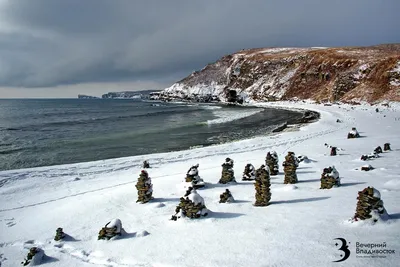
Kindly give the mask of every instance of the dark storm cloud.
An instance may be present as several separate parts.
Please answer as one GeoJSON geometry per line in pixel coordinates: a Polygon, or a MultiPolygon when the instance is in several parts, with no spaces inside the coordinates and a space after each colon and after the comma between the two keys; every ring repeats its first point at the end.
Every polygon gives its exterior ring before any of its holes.
{"type": "Polygon", "coordinates": [[[11,1],[0,0],[0,86],[42,87],[87,82],[150,80],[171,82],[196,70],[226,54],[245,48],[276,46],[327,46],[370,45],[384,43],[400,42],[398,10],[400,10],[400,0],[379,1],[373,0],[302,0],[239,1],[235,0],[217,1],[213,0],[201,1],[142,1],[62,0],[11,1]]]}

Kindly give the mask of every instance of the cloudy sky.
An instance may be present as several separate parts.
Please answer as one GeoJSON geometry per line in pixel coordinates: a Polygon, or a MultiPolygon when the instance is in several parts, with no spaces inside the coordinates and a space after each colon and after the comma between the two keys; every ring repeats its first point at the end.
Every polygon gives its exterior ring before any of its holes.
{"type": "Polygon", "coordinates": [[[79,93],[96,95],[115,90],[162,89],[224,55],[246,48],[277,46],[361,46],[385,43],[400,43],[400,0],[272,0],[204,0],[200,1],[176,0],[125,0],[0,0],[0,98],[17,97],[75,97],[79,93]]]}

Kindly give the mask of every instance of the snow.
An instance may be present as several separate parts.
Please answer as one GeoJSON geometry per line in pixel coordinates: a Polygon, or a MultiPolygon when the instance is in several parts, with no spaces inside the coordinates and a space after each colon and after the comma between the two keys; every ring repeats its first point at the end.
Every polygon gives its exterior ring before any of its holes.
{"type": "Polygon", "coordinates": [[[196,190],[192,190],[191,195],[190,193],[188,197],[189,199],[190,200],[197,205],[197,204],[201,204],[204,205],[205,203],[204,204],[204,199],[198,194],[196,190]]]}
{"type": "Polygon", "coordinates": [[[283,266],[287,267],[324,266],[339,266],[340,252],[334,245],[338,237],[346,239],[351,253],[343,266],[372,266],[376,267],[397,266],[400,249],[400,161],[400,144],[399,131],[400,103],[390,103],[390,107],[379,106],[380,112],[375,112],[376,107],[364,104],[353,107],[345,104],[327,106],[314,104],[310,102],[283,102],[253,103],[257,106],[316,110],[320,112],[321,118],[318,122],[302,126],[298,131],[284,132],[225,144],[182,151],[67,165],[35,168],[0,172],[0,261],[2,267],[19,266],[31,247],[35,246],[44,250],[43,266],[216,266],[283,266]],[[299,183],[292,185],[283,185],[282,165],[278,176],[271,176],[271,187],[272,197],[270,205],[262,208],[253,206],[255,191],[253,181],[240,181],[236,184],[221,185],[217,183],[221,174],[221,165],[227,156],[235,160],[234,171],[241,174],[247,162],[259,167],[265,163],[266,152],[273,150],[283,159],[289,150],[309,157],[309,163],[300,162],[297,171],[299,183]],[[185,191],[180,185],[189,167],[196,163],[200,164],[199,171],[207,182],[206,187],[197,191],[210,211],[206,217],[173,221],[169,220],[185,191]],[[357,193],[370,185],[380,191],[381,198],[388,213],[387,220],[381,218],[373,226],[366,222],[351,223],[348,219],[354,216],[357,200],[357,193]],[[147,170],[153,182],[154,199],[146,204],[136,204],[137,194],[135,184],[144,159],[148,159],[152,168],[147,170]],[[395,254],[384,254],[385,258],[357,258],[356,241],[365,244],[386,242],[386,249],[395,250],[395,254]],[[111,218],[120,218],[127,233],[116,240],[97,241],[98,232],[111,218]],[[362,163],[359,156],[387,142],[391,144],[392,151],[385,152],[373,160],[375,169],[371,172],[361,172],[357,169],[362,163]],[[333,165],[340,171],[341,187],[329,190],[319,190],[321,169],[333,165]],[[236,199],[232,204],[224,205],[219,203],[219,195],[228,188],[236,199]],[[325,142],[345,149],[345,153],[332,157],[326,153],[325,142]],[[53,238],[57,227],[62,227],[70,240],[55,242],[53,238]],[[347,131],[353,127],[360,130],[361,138],[347,139],[347,131]]]}

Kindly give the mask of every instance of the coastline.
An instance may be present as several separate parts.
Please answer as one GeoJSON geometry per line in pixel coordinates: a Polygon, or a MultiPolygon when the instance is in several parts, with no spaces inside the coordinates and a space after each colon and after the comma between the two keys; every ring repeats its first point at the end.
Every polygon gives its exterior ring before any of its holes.
{"type": "MultiPolygon", "coordinates": [[[[302,122],[302,120],[306,117],[305,113],[310,112],[310,110],[303,108],[284,107],[278,106],[272,106],[268,103],[262,102],[256,102],[240,106],[247,108],[269,108],[293,111],[299,112],[303,115],[299,122],[293,122],[289,125],[287,122],[277,125],[268,132],[264,134],[254,136],[247,138],[246,137],[238,139],[213,144],[205,145],[194,145],[189,148],[184,148],[166,152],[153,153],[136,155],[127,156],[105,159],[87,161],[70,163],[51,165],[40,166],[5,170],[0,170],[0,178],[1,180],[1,174],[6,172],[9,173],[16,173],[22,171],[29,170],[46,169],[58,167],[66,168],[69,166],[75,166],[88,164],[95,163],[101,163],[114,160],[124,160],[130,158],[142,158],[143,160],[158,154],[162,155],[170,153],[176,153],[188,151],[195,149],[220,146],[221,145],[226,145],[232,144],[239,141],[244,141],[262,137],[274,136],[282,132],[286,132],[297,131],[302,127],[308,124],[316,122],[319,120],[320,116],[319,112],[313,111],[315,116],[316,113],[318,118],[302,122]],[[282,128],[282,124],[286,125],[282,128]]],[[[174,104],[183,104],[188,105],[195,104],[197,105],[202,103],[174,102],[174,104]]],[[[205,106],[221,106],[221,103],[212,103],[211,105],[204,103],[205,106]]],[[[0,180],[0,186],[2,184],[0,180]]],[[[140,162],[138,165],[142,164],[140,162]]]]}

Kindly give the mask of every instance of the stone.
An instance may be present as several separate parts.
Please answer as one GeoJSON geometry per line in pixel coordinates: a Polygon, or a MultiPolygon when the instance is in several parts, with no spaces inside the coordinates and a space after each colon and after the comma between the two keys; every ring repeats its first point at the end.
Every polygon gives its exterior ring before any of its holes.
{"type": "Polygon", "coordinates": [[[268,206],[271,199],[270,182],[270,171],[268,167],[262,164],[260,168],[256,170],[255,188],[256,194],[255,192],[255,196],[256,202],[255,200],[254,206],[268,206]]]}
{"type": "Polygon", "coordinates": [[[322,171],[320,182],[321,180],[321,185],[320,189],[330,189],[333,187],[339,187],[340,185],[340,179],[339,174],[334,165],[323,169],[323,173],[322,171]]]}
{"type": "Polygon", "coordinates": [[[364,161],[369,160],[375,158],[379,158],[379,154],[374,151],[371,153],[366,155],[362,155],[360,159],[364,161]]]}
{"type": "Polygon", "coordinates": [[[356,128],[354,126],[351,131],[348,133],[347,138],[350,139],[355,138],[359,138],[360,136],[356,128]]]}
{"type": "Polygon", "coordinates": [[[390,143],[385,143],[384,146],[384,151],[390,151],[391,150],[390,143]]]}
{"type": "Polygon", "coordinates": [[[65,236],[65,235],[62,228],[58,227],[60,228],[57,228],[56,233],[54,240],[57,241],[58,241],[64,238],[65,236]]]}
{"type": "Polygon", "coordinates": [[[255,169],[253,165],[249,163],[245,166],[245,168],[243,174],[242,180],[245,181],[250,181],[255,179],[255,169]]]}
{"type": "Polygon", "coordinates": [[[151,181],[151,179],[148,174],[146,170],[142,170],[139,176],[138,180],[136,184],[136,187],[138,191],[138,200],[135,202],[139,202],[143,204],[148,202],[153,199],[152,195],[153,191],[153,187],[151,181]]]}
{"type": "Polygon", "coordinates": [[[380,192],[376,189],[372,187],[368,187],[363,190],[358,192],[356,212],[352,220],[354,221],[365,220],[370,220],[374,223],[381,219],[387,219],[388,215],[384,207],[384,204],[381,198],[380,192]]]}
{"type": "Polygon", "coordinates": [[[374,151],[374,152],[378,154],[383,153],[382,148],[379,146],[375,148],[374,151]]]}
{"type": "Polygon", "coordinates": [[[150,164],[149,164],[148,160],[144,160],[146,161],[143,161],[143,166],[142,167],[143,169],[150,168],[150,164]]]}
{"type": "Polygon", "coordinates": [[[268,166],[270,170],[270,175],[273,176],[278,175],[279,171],[279,161],[278,156],[276,152],[277,151],[270,151],[269,153],[268,151],[266,158],[265,163],[266,161],[266,166],[268,166]]]}
{"type": "Polygon", "coordinates": [[[222,172],[221,177],[219,181],[220,184],[225,184],[233,182],[236,183],[236,181],[234,175],[233,165],[234,163],[232,159],[228,158],[226,158],[225,161],[226,162],[222,164],[222,172]]]}
{"type": "Polygon", "coordinates": [[[330,156],[336,156],[337,154],[337,148],[335,147],[331,147],[330,156]]]}
{"type": "Polygon", "coordinates": [[[31,266],[40,265],[42,261],[44,255],[44,251],[41,249],[37,247],[31,247],[29,251],[26,258],[21,264],[24,266],[31,265],[31,266]]]}
{"type": "Polygon", "coordinates": [[[193,165],[188,171],[186,175],[185,181],[192,184],[191,185],[191,186],[196,189],[201,188],[205,186],[205,182],[200,178],[198,169],[199,165],[200,164],[195,164],[197,165],[193,165]]]}
{"type": "Polygon", "coordinates": [[[208,210],[205,205],[204,200],[197,192],[193,187],[189,187],[184,197],[182,197],[181,196],[179,205],[176,207],[175,211],[175,215],[172,215],[171,220],[175,221],[180,218],[186,217],[187,218],[193,219],[208,215],[208,210]]]}
{"type": "Polygon", "coordinates": [[[113,219],[104,226],[99,232],[98,236],[98,240],[102,240],[101,239],[105,240],[109,240],[114,237],[121,236],[123,232],[122,223],[120,219],[113,219]]]}
{"type": "Polygon", "coordinates": [[[361,167],[361,171],[369,171],[375,169],[370,165],[365,165],[361,167]]]}
{"type": "Polygon", "coordinates": [[[294,153],[289,151],[287,155],[285,156],[285,160],[282,165],[283,165],[284,169],[285,176],[284,179],[284,184],[294,184],[298,182],[296,171],[296,170],[298,166],[298,161],[294,153]]]}
{"type": "Polygon", "coordinates": [[[234,201],[234,199],[230,191],[228,190],[230,189],[226,189],[225,192],[220,195],[220,199],[219,203],[229,203],[234,201]]]}

